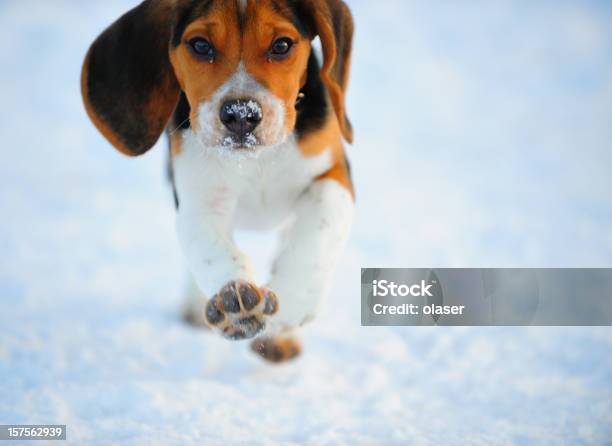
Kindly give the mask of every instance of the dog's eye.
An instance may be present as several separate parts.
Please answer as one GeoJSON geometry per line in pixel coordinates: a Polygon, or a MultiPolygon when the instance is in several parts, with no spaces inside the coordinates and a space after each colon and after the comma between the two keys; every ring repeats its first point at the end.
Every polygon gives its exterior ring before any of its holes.
{"type": "Polygon", "coordinates": [[[283,38],[276,39],[272,44],[269,51],[269,55],[271,58],[279,60],[287,57],[294,43],[290,38],[286,37],[281,37],[283,38]]]}
{"type": "Polygon", "coordinates": [[[215,50],[213,46],[205,39],[197,37],[190,40],[188,43],[194,54],[198,57],[212,62],[215,57],[215,50]]]}

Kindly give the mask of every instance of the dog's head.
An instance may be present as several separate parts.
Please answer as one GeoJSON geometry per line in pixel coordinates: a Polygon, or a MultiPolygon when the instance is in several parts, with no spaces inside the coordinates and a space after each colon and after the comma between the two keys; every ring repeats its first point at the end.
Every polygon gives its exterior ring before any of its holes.
{"type": "Polygon", "coordinates": [[[345,138],[352,141],[352,131],[344,109],[344,99],[347,83],[353,25],[349,10],[341,0],[146,0],[120,18],[98,37],[87,54],[82,73],[82,93],[89,116],[100,131],[118,150],[129,155],[139,155],[151,148],[164,130],[182,95],[188,104],[190,125],[205,146],[221,146],[230,149],[252,149],[279,144],[300,127],[300,119],[314,113],[299,101],[306,92],[304,102],[326,111],[328,101],[345,138]],[[323,59],[321,68],[311,52],[311,42],[316,36],[320,37],[323,59]],[[323,102],[307,97],[309,93],[322,95],[323,102]]]}

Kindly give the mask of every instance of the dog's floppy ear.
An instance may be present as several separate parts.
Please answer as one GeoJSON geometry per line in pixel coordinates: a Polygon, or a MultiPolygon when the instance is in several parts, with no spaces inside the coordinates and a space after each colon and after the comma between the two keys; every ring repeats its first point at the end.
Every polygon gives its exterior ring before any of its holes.
{"type": "Polygon", "coordinates": [[[342,0],[305,0],[303,4],[306,13],[309,17],[313,34],[318,35],[321,42],[324,61],[321,70],[321,77],[329,92],[330,98],[344,137],[348,142],[352,142],[353,136],[352,126],[345,112],[345,95],[348,83],[349,72],[352,44],[353,29],[354,29],[352,16],[348,7],[342,0]]]}
{"type": "Polygon", "coordinates": [[[133,156],[143,154],[155,144],[163,131],[178,101],[180,90],[169,59],[169,47],[173,9],[172,2],[165,0],[146,0],[120,18],[102,33],[91,46],[86,56],[81,75],[81,90],[87,113],[100,132],[122,153],[133,156]]]}

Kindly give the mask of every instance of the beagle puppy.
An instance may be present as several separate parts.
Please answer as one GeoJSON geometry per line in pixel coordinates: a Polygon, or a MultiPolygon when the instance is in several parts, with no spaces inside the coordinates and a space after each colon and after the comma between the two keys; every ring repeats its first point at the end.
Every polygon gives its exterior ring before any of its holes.
{"type": "Polygon", "coordinates": [[[81,87],[86,111],[98,130],[117,150],[132,157],[148,152],[166,129],[170,143],[170,169],[177,211],[177,234],[199,297],[188,308],[188,320],[203,321],[227,339],[255,338],[251,347],[262,357],[275,363],[295,357],[301,349],[295,330],[315,316],[319,303],[328,291],[335,266],[349,233],[353,209],[353,188],[342,141],[352,142],[352,127],[344,111],[353,31],[351,12],[342,0],[146,0],[113,23],[91,45],[82,68],[81,87]],[[250,258],[236,247],[232,233],[235,228],[278,230],[282,235],[281,247],[271,269],[268,284],[255,284],[250,258]],[[320,37],[322,61],[313,53],[312,40],[320,37]]]}

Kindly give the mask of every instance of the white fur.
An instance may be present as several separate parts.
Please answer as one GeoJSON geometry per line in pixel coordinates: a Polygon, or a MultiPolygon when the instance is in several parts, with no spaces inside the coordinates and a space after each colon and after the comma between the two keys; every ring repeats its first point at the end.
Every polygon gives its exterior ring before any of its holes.
{"type": "Polygon", "coordinates": [[[350,193],[334,180],[312,181],[332,166],[331,151],[327,150],[315,157],[305,157],[300,151],[292,135],[284,143],[270,147],[261,147],[244,156],[242,152],[222,147],[203,145],[199,132],[185,130],[183,136],[181,152],[174,158],[175,181],[180,204],[177,215],[177,227],[179,239],[190,269],[200,289],[209,297],[217,293],[228,281],[240,279],[254,281],[250,259],[237,249],[231,233],[235,227],[270,229],[285,226],[283,244],[273,269],[269,286],[279,295],[281,311],[271,319],[275,329],[287,329],[301,324],[314,316],[318,303],[327,291],[337,259],[349,231],[353,205],[350,193]]]}
{"type": "Polygon", "coordinates": [[[312,183],[295,203],[295,214],[293,223],[284,231],[282,247],[273,267],[269,287],[277,293],[281,300],[280,310],[270,325],[271,330],[280,330],[301,325],[315,317],[321,298],[328,294],[337,261],[347,239],[352,221],[353,203],[350,193],[335,180],[327,179],[312,183]]]}

